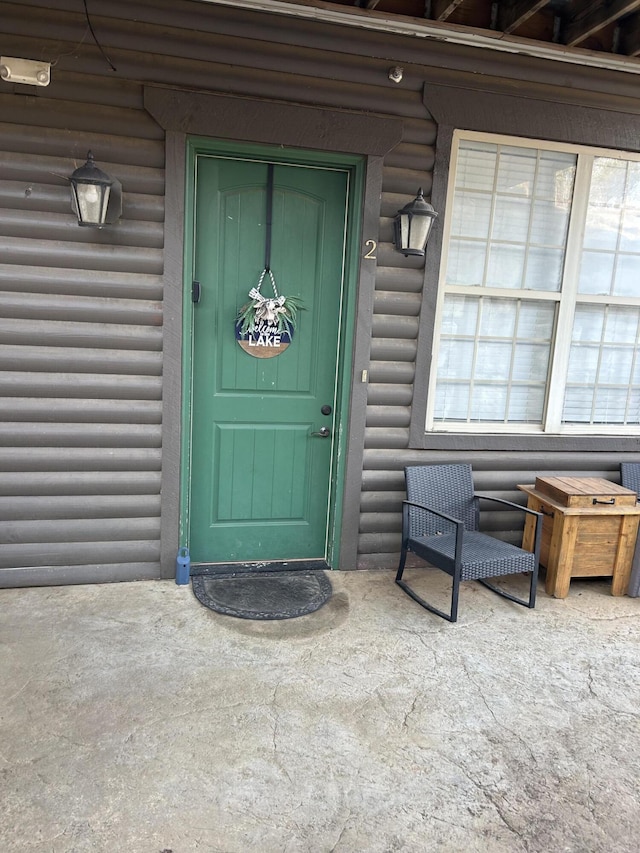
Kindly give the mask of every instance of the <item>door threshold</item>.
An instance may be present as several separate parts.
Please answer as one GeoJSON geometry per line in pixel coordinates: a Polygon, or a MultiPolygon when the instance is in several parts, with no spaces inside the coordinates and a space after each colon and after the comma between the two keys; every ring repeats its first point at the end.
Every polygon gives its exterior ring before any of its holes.
{"type": "Polygon", "coordinates": [[[235,562],[227,563],[191,563],[191,576],[211,575],[220,574],[239,574],[255,572],[315,571],[320,570],[332,570],[325,559],[300,559],[302,560],[274,561],[235,562]]]}

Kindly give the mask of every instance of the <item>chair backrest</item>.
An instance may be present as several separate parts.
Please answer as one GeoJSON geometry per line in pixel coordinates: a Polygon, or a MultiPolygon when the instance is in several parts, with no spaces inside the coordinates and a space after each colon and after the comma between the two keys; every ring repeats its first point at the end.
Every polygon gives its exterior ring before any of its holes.
{"type": "MultiPolygon", "coordinates": [[[[453,464],[410,466],[405,468],[407,499],[423,504],[450,515],[464,523],[466,529],[473,531],[478,529],[479,522],[477,504],[473,497],[474,493],[471,464],[453,464]]],[[[432,535],[443,529],[443,522],[434,517],[417,511],[410,513],[410,527],[411,535],[432,535]]]]}
{"type": "Polygon", "coordinates": [[[636,493],[640,498],[640,463],[626,463],[620,463],[621,481],[621,485],[636,492],[636,493]]]}

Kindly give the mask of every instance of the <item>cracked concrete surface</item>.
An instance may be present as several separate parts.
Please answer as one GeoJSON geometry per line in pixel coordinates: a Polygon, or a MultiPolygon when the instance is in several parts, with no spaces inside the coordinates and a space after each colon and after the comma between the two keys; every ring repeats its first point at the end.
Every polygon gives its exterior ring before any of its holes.
{"type": "MultiPolygon", "coordinates": [[[[432,853],[635,853],[640,847],[640,599],[612,598],[607,581],[573,581],[568,599],[551,599],[541,590],[533,612],[499,598],[477,584],[463,584],[459,622],[453,626],[421,609],[394,585],[392,572],[333,573],[334,599],[316,614],[284,622],[250,622],[212,613],[172,581],[0,591],[0,850],[4,853],[187,853],[191,851],[283,853],[432,853]]],[[[420,584],[445,592],[439,575],[411,572],[420,584]]]]}

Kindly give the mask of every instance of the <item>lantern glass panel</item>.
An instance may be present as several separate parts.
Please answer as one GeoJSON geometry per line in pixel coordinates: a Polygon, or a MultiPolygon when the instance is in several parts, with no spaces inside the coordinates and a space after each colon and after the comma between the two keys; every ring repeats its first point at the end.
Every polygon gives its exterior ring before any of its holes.
{"type": "Polygon", "coordinates": [[[429,216],[413,216],[411,222],[410,241],[409,248],[420,251],[424,251],[433,219],[429,216]]]}
{"type": "Polygon", "coordinates": [[[408,214],[400,214],[400,226],[401,248],[408,248],[409,246],[410,222],[410,218],[408,214]]]}
{"type": "Polygon", "coordinates": [[[88,183],[83,184],[81,183],[76,185],[76,198],[78,207],[79,217],[81,224],[90,225],[102,225],[105,221],[111,187],[88,183]]]}

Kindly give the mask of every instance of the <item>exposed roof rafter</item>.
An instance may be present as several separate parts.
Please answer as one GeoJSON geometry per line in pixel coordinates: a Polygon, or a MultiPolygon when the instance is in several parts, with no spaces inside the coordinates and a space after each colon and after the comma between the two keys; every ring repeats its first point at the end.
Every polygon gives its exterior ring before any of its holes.
{"type": "Polygon", "coordinates": [[[431,17],[433,20],[446,21],[465,0],[432,0],[431,7],[431,17]]]}
{"type": "MultiPolygon", "coordinates": [[[[423,0],[424,17],[434,21],[472,28],[487,28],[508,35],[515,33],[520,35],[523,26],[526,38],[563,44],[574,49],[590,38],[589,48],[615,54],[638,55],[637,39],[633,34],[635,23],[631,19],[640,6],[640,0],[423,0]]],[[[329,5],[353,5],[370,11],[376,9],[386,15],[415,16],[420,4],[413,0],[333,0],[329,5]]],[[[315,4],[319,0],[303,0],[315,4]]]]}
{"type": "Polygon", "coordinates": [[[631,56],[640,56],[640,12],[628,17],[624,23],[624,28],[620,36],[619,45],[619,52],[631,56]]]}
{"type": "Polygon", "coordinates": [[[497,29],[507,34],[511,33],[548,4],[548,0],[515,0],[515,2],[503,2],[499,3],[497,23],[498,21],[497,29]]]}
{"type": "Polygon", "coordinates": [[[575,7],[574,13],[563,29],[563,43],[569,46],[575,46],[605,27],[619,20],[640,8],[640,0],[613,0],[609,4],[601,0],[586,0],[575,7]]]}

